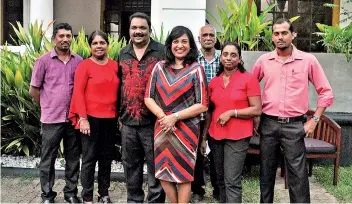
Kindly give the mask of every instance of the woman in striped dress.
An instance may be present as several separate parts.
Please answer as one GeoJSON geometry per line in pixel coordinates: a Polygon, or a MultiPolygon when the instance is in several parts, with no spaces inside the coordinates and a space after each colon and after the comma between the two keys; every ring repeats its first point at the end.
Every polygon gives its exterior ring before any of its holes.
{"type": "Polygon", "coordinates": [[[177,26],[172,30],[165,43],[166,51],[166,60],[157,63],[153,70],[148,84],[146,89],[145,104],[158,118],[155,125],[154,142],[155,172],[156,178],[160,179],[162,185],[171,203],[188,203],[190,198],[191,188],[191,183],[193,180],[197,149],[200,132],[200,113],[207,111],[208,101],[206,86],[207,84],[203,68],[197,62],[198,51],[192,33],[188,28],[181,26],[177,26]]]}

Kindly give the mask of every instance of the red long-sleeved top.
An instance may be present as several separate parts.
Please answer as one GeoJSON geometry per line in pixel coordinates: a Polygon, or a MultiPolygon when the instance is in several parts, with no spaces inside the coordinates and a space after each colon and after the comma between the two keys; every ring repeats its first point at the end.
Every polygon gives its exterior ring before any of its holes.
{"type": "Polygon", "coordinates": [[[69,117],[73,124],[78,127],[77,121],[79,117],[87,118],[87,115],[99,118],[112,118],[117,117],[116,104],[117,104],[118,88],[120,81],[117,75],[118,67],[118,63],[110,59],[108,61],[104,66],[96,63],[90,59],[86,59],[80,63],[75,72],[74,84],[74,88],[71,103],[69,117]]]}

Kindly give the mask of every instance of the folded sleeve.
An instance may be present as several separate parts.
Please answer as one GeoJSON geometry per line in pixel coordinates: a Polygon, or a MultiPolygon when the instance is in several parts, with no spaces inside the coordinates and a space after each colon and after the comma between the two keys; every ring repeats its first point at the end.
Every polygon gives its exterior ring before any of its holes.
{"type": "Polygon", "coordinates": [[[309,69],[309,74],[308,72],[309,79],[314,86],[318,95],[317,107],[328,107],[332,105],[333,104],[333,100],[334,98],[331,86],[325,74],[323,69],[317,59],[313,56],[311,57],[313,57],[311,65],[309,69]]]}

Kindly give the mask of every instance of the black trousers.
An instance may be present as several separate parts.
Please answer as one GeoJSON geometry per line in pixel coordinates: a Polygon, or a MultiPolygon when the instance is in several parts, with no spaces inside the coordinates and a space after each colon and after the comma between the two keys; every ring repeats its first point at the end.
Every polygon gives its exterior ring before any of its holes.
{"type": "Polygon", "coordinates": [[[306,164],[306,151],[304,141],[305,132],[302,122],[282,123],[268,118],[262,115],[259,129],[260,134],[261,167],[260,168],[260,188],[261,192],[260,201],[262,203],[272,203],[274,196],[274,189],[277,166],[280,159],[280,148],[281,148],[285,159],[288,170],[288,183],[290,199],[290,203],[310,203],[310,199],[308,175],[306,164]]]}
{"type": "Polygon", "coordinates": [[[61,140],[63,139],[64,150],[65,164],[65,180],[66,184],[63,190],[64,192],[64,197],[67,198],[77,195],[77,187],[79,172],[80,143],[79,135],[78,133],[71,124],[67,122],[68,123],[62,123],[48,124],[42,123],[42,139],[41,158],[39,170],[40,170],[40,180],[42,193],[41,196],[43,200],[54,200],[57,194],[53,189],[55,178],[55,163],[60,145],[61,140]]]}
{"type": "Polygon", "coordinates": [[[142,188],[143,182],[143,170],[144,162],[146,159],[147,167],[148,185],[148,189],[147,202],[152,203],[165,203],[165,193],[163,190],[159,180],[155,178],[154,151],[154,125],[142,126],[131,126],[123,125],[121,130],[122,140],[122,161],[124,168],[125,177],[126,181],[127,195],[127,202],[135,202],[142,203],[144,200],[144,192],[142,188]]]}
{"type": "Polygon", "coordinates": [[[108,196],[108,190],[110,186],[111,163],[116,153],[115,146],[116,142],[117,120],[116,118],[96,118],[88,115],[88,119],[90,126],[91,132],[90,136],[81,133],[82,147],[82,156],[81,179],[82,190],[81,194],[83,201],[93,201],[94,181],[94,176],[95,172],[96,162],[98,162],[98,193],[100,197],[108,196]]]}
{"type": "Polygon", "coordinates": [[[242,173],[244,165],[245,160],[249,146],[249,142],[250,138],[246,138],[238,140],[216,140],[209,136],[209,144],[210,148],[213,153],[215,167],[216,171],[217,179],[217,184],[219,188],[219,202],[224,203],[242,203],[242,173]]]}

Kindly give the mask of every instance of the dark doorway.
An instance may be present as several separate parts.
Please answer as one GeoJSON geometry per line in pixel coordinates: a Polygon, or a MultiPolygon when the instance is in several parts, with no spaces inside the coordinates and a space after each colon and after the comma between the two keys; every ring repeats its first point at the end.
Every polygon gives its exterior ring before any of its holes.
{"type": "Polygon", "coordinates": [[[110,33],[117,32],[120,37],[124,37],[128,42],[130,38],[129,35],[129,18],[133,13],[138,12],[143,12],[150,16],[151,12],[151,0],[122,0],[124,1],[118,0],[106,0],[105,4],[104,19],[104,24],[105,32],[110,33]],[[111,24],[117,25],[119,27],[115,31],[111,29],[111,24]]]}
{"type": "Polygon", "coordinates": [[[10,23],[17,27],[17,25],[16,21],[20,22],[22,26],[23,24],[23,0],[14,0],[8,1],[10,0],[4,0],[3,3],[4,7],[3,10],[4,14],[3,23],[4,30],[3,31],[3,38],[4,42],[6,42],[11,45],[15,45],[15,42],[11,39],[11,35],[17,41],[17,37],[10,23]]]}
{"type": "MultiPolygon", "coordinates": [[[[127,11],[123,11],[121,17],[121,31],[120,35],[124,37],[125,37],[125,38],[128,42],[130,38],[129,35],[129,18],[134,12],[127,11]]],[[[143,12],[146,13],[149,17],[150,15],[150,11],[149,13],[147,12],[143,12]]]]}

